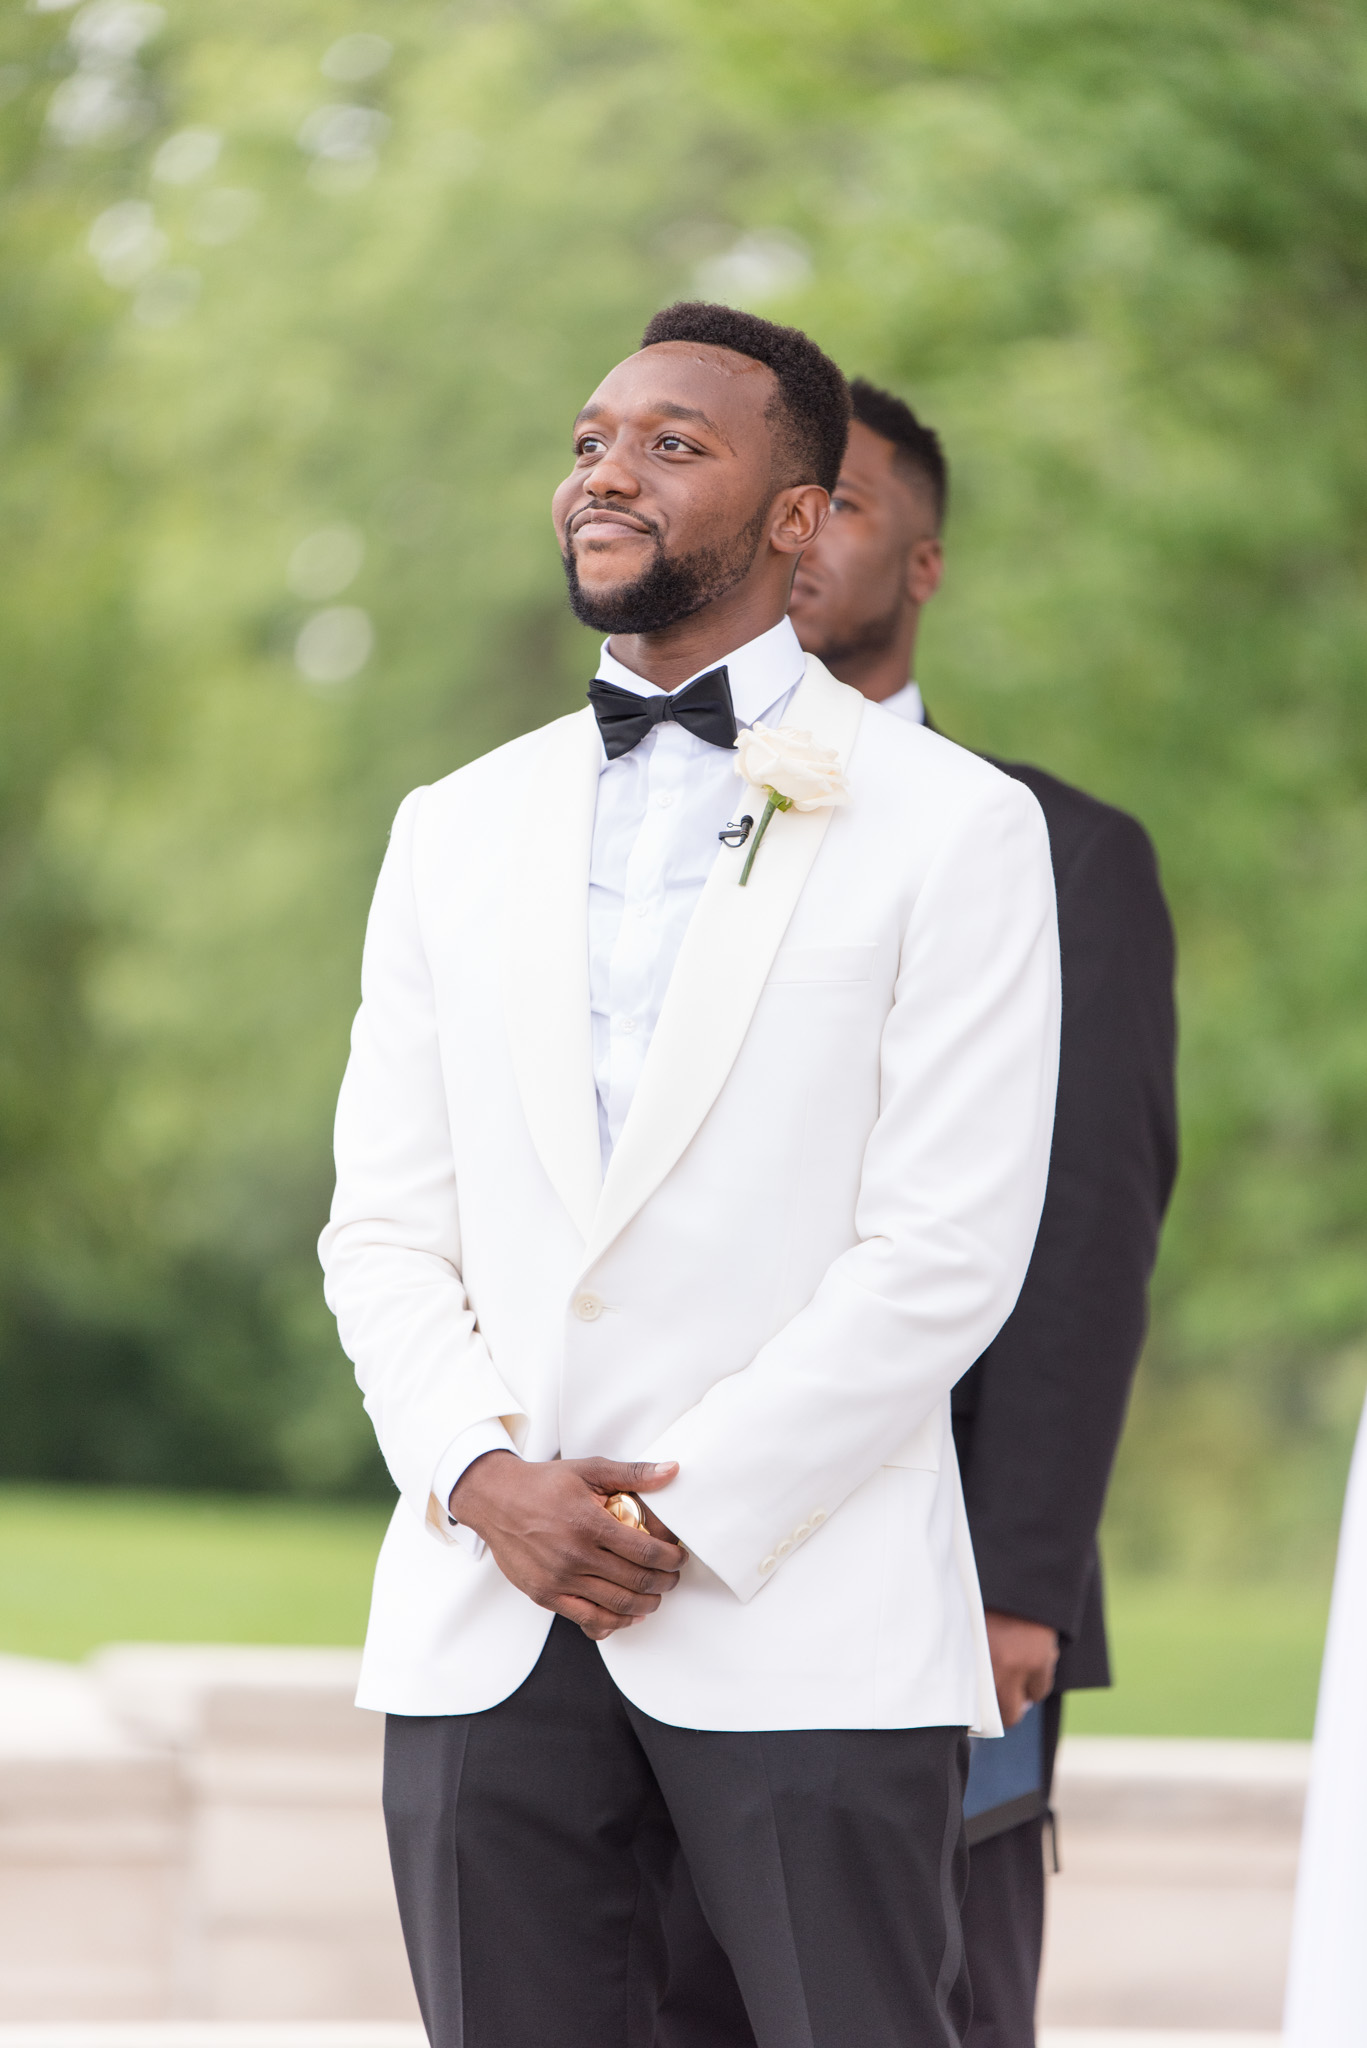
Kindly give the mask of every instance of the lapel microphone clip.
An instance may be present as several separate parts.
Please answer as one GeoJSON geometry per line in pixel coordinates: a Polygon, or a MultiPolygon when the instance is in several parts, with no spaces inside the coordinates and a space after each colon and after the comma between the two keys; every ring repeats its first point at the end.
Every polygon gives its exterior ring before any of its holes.
{"type": "Polygon", "coordinates": [[[731,847],[738,848],[744,845],[754,824],[752,815],[744,814],[739,822],[728,822],[727,826],[718,833],[719,841],[731,847]]]}

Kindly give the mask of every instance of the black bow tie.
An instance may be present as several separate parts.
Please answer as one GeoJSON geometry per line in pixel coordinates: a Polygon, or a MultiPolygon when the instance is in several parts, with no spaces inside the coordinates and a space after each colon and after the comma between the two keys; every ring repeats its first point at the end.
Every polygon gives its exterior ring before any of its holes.
{"type": "Polygon", "coordinates": [[[712,746],[727,749],[734,747],[738,731],[733,709],[727,669],[724,664],[694,680],[673,695],[640,696],[601,677],[593,679],[588,692],[608,759],[614,760],[634,749],[657,724],[672,720],[712,746]]]}

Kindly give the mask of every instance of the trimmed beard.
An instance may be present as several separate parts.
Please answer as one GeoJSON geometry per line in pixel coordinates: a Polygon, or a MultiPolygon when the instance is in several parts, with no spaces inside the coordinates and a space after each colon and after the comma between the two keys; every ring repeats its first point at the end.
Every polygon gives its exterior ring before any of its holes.
{"type": "Polygon", "coordinates": [[[749,573],[758,552],[769,510],[767,501],[747,526],[727,544],[671,559],[654,527],[655,553],[649,567],[633,581],[594,596],[586,593],[580,583],[573,549],[567,546],[562,552],[569,606],[582,624],[609,635],[642,635],[662,631],[728,594],[749,573]]]}

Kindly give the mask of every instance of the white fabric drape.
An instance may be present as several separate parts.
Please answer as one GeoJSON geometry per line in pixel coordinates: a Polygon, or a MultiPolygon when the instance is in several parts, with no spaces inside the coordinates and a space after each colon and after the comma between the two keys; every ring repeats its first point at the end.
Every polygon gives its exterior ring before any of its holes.
{"type": "Polygon", "coordinates": [[[1312,1770],[1302,1843],[1285,2019],[1285,2048],[1367,2048],[1367,1411],[1363,1414],[1348,1484],[1316,1721],[1312,1770]]]}

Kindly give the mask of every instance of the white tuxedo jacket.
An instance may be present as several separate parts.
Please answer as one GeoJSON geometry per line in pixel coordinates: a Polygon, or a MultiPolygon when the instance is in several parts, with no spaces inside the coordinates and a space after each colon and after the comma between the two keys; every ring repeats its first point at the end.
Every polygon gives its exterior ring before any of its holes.
{"type": "Polygon", "coordinates": [[[517,740],[406,799],[396,819],[367,931],[359,1014],[337,1117],[338,1192],[321,1248],[328,1294],[400,1498],[378,1562],[359,1704],[419,1716],[484,1710],[516,1690],[538,1660],[552,1617],[454,1539],[430,1483],[447,1444],[471,1423],[501,1417],[524,1456],[678,1460],[679,1477],[652,1500],[692,1555],[656,1614],[600,1646],[614,1681],[646,1713],[671,1724],[718,1730],[959,1724],[999,1733],[981,1607],[950,1432],[948,1392],[1011,1312],[1032,1249],[1047,1173],[1057,1063],[1059,972],[1050,853],[1040,809],[1026,788],[938,736],[881,713],[811,659],[786,721],[840,751],[852,794],[840,809],[775,815],[742,891],[743,851],[722,847],[689,926],[628,1119],[603,1178],[592,1065],[587,956],[588,862],[602,747],[588,709],[517,740]]]}

